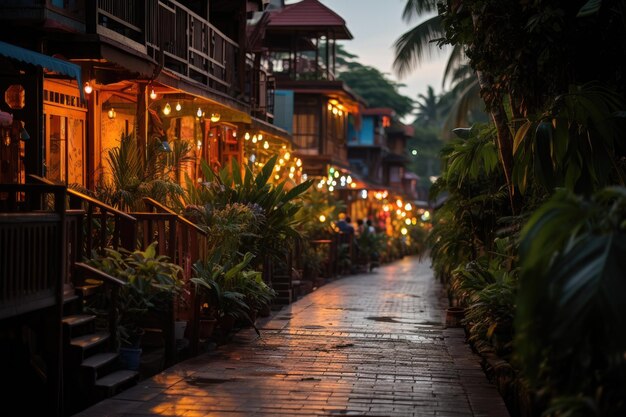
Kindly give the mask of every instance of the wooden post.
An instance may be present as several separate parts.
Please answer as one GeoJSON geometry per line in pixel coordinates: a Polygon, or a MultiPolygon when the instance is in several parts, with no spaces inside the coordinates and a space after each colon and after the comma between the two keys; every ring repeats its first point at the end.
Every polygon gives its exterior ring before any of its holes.
{"type": "Polygon", "coordinates": [[[148,129],[148,108],[147,85],[143,83],[139,83],[138,86],[137,100],[136,119],[137,120],[136,131],[137,147],[144,161],[147,157],[148,129]]]}

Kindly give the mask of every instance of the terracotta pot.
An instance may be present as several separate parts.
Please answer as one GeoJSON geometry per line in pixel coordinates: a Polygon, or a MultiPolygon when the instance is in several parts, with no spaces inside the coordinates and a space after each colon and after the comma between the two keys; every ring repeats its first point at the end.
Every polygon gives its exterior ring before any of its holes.
{"type": "Polygon", "coordinates": [[[465,309],[461,307],[450,307],[446,309],[445,324],[445,328],[463,327],[462,321],[465,316],[465,309]]]}
{"type": "Polygon", "coordinates": [[[187,321],[176,321],[174,331],[175,329],[175,339],[177,340],[181,340],[184,338],[187,325],[187,321]]]}
{"type": "Polygon", "coordinates": [[[269,304],[265,304],[261,306],[258,311],[258,315],[261,317],[266,317],[270,316],[271,312],[271,309],[269,304]]]}
{"type": "Polygon", "coordinates": [[[222,336],[225,336],[229,334],[233,329],[236,320],[233,316],[226,314],[218,319],[218,323],[222,336]]]}
{"type": "Polygon", "coordinates": [[[199,338],[202,339],[206,339],[212,336],[214,331],[217,324],[217,320],[215,319],[200,319],[199,324],[199,338]]]}

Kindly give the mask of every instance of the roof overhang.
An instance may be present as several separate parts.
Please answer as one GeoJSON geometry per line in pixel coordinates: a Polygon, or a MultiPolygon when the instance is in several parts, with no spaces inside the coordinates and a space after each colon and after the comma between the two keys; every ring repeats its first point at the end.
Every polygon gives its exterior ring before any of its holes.
{"type": "Polygon", "coordinates": [[[32,65],[41,67],[76,80],[80,93],[81,99],[84,99],[82,85],[81,67],[75,64],[33,51],[0,41],[0,55],[15,60],[32,65]]]}

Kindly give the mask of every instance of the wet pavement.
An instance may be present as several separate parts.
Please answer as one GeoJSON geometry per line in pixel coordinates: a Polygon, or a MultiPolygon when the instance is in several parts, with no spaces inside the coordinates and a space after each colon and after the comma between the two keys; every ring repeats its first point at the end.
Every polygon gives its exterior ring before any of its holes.
{"type": "Polygon", "coordinates": [[[440,284],[434,279],[427,260],[421,262],[415,257],[400,260],[369,273],[345,277],[323,286],[260,323],[261,338],[252,330],[239,331],[230,344],[222,345],[216,350],[181,363],[111,399],[106,400],[80,413],[79,417],[212,416],[391,416],[509,417],[504,404],[496,389],[486,378],[479,364],[480,358],[472,353],[460,328],[444,329],[444,312],[446,304],[440,284]]]}

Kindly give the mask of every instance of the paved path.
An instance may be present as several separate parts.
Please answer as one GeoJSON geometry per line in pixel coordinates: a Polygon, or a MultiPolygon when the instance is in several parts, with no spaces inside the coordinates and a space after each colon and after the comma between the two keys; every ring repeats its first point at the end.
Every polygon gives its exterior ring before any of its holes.
{"type": "Polygon", "coordinates": [[[181,363],[125,392],[80,413],[80,417],[207,416],[391,416],[509,417],[494,386],[487,381],[479,365],[479,360],[465,343],[462,329],[443,329],[445,303],[440,286],[433,277],[427,263],[414,258],[406,258],[366,274],[346,277],[324,286],[277,313],[263,324],[260,339],[251,331],[238,332],[232,343],[220,347],[215,351],[181,363]]]}

